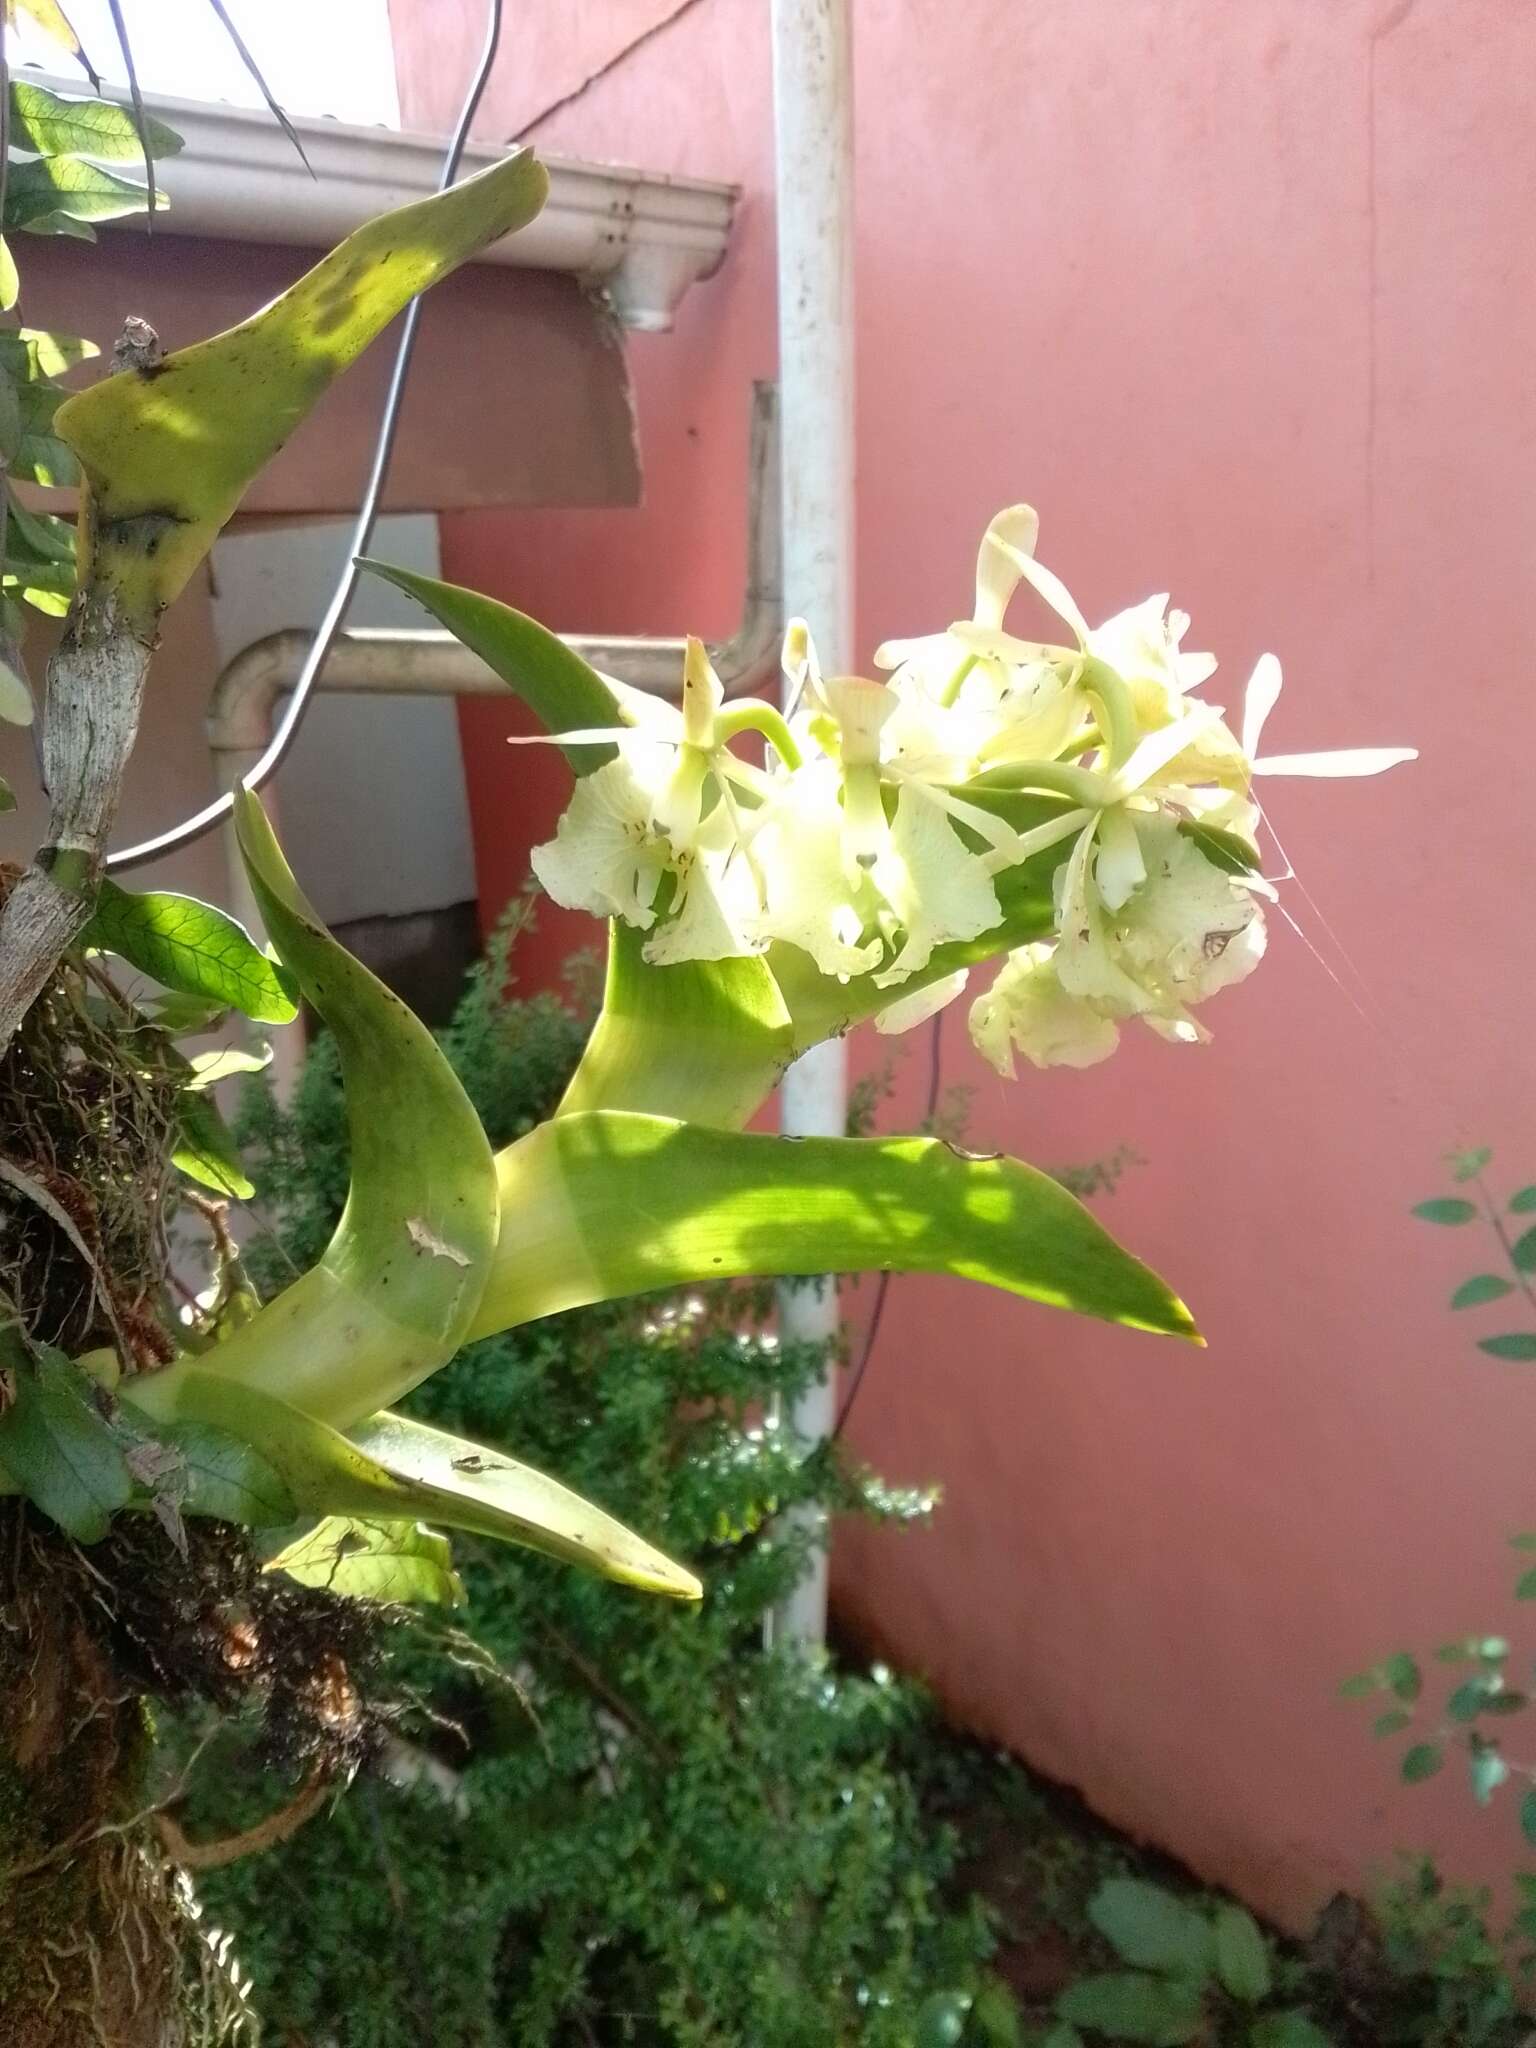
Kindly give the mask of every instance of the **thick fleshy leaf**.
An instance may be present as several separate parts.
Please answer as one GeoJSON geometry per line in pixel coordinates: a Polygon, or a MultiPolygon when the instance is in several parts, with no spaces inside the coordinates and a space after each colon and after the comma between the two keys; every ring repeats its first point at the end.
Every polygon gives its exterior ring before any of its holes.
{"type": "Polygon", "coordinates": [[[297,887],[256,798],[243,791],[236,801],[236,829],[262,914],[281,959],[333,1032],[340,1054],[350,1131],[352,1179],[346,1211],[321,1261],[222,1344],[214,1368],[220,1375],[268,1386],[305,1410],[343,1426],[359,1421],[436,1371],[459,1345],[478,1302],[497,1235],[497,1183],[490,1147],[469,1099],[431,1035],[410,1010],[331,937],[297,887]]]}
{"type": "Polygon", "coordinates": [[[301,1583],[351,1597],[406,1604],[462,1605],[466,1597],[446,1538],[417,1521],[367,1521],[354,1517],[328,1517],[268,1561],[266,1570],[282,1572],[301,1583]]]}
{"type": "Polygon", "coordinates": [[[140,1404],[172,1420],[209,1423],[250,1445],[278,1472],[301,1511],[321,1517],[346,1516],[372,1522],[419,1520],[525,1545],[639,1588],[690,1600],[701,1596],[699,1581],[610,1516],[544,1475],[490,1450],[391,1415],[376,1415],[358,1430],[356,1442],[263,1389],[229,1380],[213,1363],[147,1377],[140,1404]]]}
{"type": "Polygon", "coordinates": [[[603,1511],[540,1470],[397,1414],[383,1412],[349,1433],[354,1444],[421,1493],[424,1515],[453,1527],[525,1545],[564,1562],[577,1564],[641,1589],[686,1599],[698,1599],[703,1591],[698,1580],[603,1511]]]}
{"type": "Polygon", "coordinates": [[[129,892],[107,879],[101,883],[95,911],[81,938],[84,945],[115,953],[171,990],[233,1008],[256,1021],[284,1023],[298,1015],[291,977],[256,947],[245,929],[225,912],[191,897],[168,892],[129,892]]]}
{"type": "Polygon", "coordinates": [[[141,163],[146,143],[152,156],[162,158],[180,152],[184,140],[164,124],[145,114],[142,131],[132,112],[115,102],[97,98],[59,94],[27,78],[11,79],[11,144],[43,157],[73,155],[101,162],[141,163]]]}
{"type": "MultiPolygon", "coordinates": [[[[608,730],[631,723],[605,679],[559,637],[514,608],[467,589],[390,564],[366,558],[361,565],[414,598],[465,646],[473,652],[527,704],[552,736],[591,729],[608,730]]],[[[575,774],[586,775],[615,757],[612,744],[572,745],[564,750],[575,774]]]]}
{"type": "Polygon", "coordinates": [[[933,1139],[788,1138],[714,1130],[622,1111],[558,1116],[497,1156],[504,1220],[491,1275],[470,1332],[477,1337],[574,1306],[712,1279],[858,1270],[946,1272],[1121,1324],[1198,1339],[1190,1313],[1152,1272],[1120,1247],[1082,1205],[1050,1177],[1014,1160],[972,1157],[933,1139]]]}
{"type": "Polygon", "coordinates": [[[603,1007],[586,1049],[559,1107],[559,1115],[614,1108],[675,1116],[732,1129],[746,1123],[791,1058],[792,1022],[772,973],[762,959],[754,957],[653,966],[642,957],[646,934],[623,923],[611,923],[603,1007]]]}
{"type": "Polygon", "coordinates": [[[72,397],[57,413],[56,431],[80,460],[98,562],[135,614],[152,618],[178,595],[248,486],[334,379],[413,297],[491,242],[533,219],[547,196],[548,175],[527,150],[518,152],[459,185],[366,223],[280,297],[234,329],[171,354],[150,369],[127,369],[72,397]]]}

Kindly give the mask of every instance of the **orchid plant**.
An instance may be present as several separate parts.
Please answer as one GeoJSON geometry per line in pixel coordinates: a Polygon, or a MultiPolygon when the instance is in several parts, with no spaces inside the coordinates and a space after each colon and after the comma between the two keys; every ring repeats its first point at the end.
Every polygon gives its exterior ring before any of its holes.
{"type": "MultiPolygon", "coordinates": [[[[161,892],[135,897],[105,879],[104,853],[162,614],[185,586],[257,472],[329,384],[415,293],[539,210],[548,178],[525,150],[451,190],[364,226],[281,298],[230,332],[109,376],[58,407],[54,428],[82,474],[78,586],[50,673],[44,744],[50,834],[0,906],[0,1047],[21,1070],[74,1056],[46,1034],[91,1028],[102,954],[115,953],[190,999],[218,993],[276,1022],[306,998],[337,1039],[352,1131],[352,1194],[317,1266],[264,1306],[233,1285],[156,1322],[139,1276],[103,1272],[83,1193],[8,1143],[4,1200],[52,1229],[111,1340],[71,1356],[46,1340],[25,1298],[0,1302],[0,1489],[23,1495],[75,1545],[91,1545],[152,1512],[180,1546],[197,1517],[261,1532],[270,1570],[340,1593],[452,1586],[427,1523],[507,1538],[657,1593],[698,1598],[695,1574],[544,1474],[404,1418],[393,1405],[469,1340],[580,1304],[739,1276],[876,1269],[945,1272],[1141,1330],[1197,1338],[1185,1306],[1047,1173],[924,1138],[783,1140],[744,1129],[791,1059],[862,1021],[899,1031],[955,998],[981,962],[1002,963],[970,1013],[974,1039],[999,1069],[1102,1059],[1129,1017],[1179,1040],[1206,1036],[1195,1010],[1258,963],[1264,930],[1251,781],[1260,772],[1373,773],[1409,751],[1254,760],[1280,671],[1266,656],[1250,685],[1241,738],[1195,692],[1214,664],[1180,649],[1186,621],[1157,598],[1094,629],[1035,553],[1037,518],[1023,505],[1002,512],[983,537],[970,618],[878,652],[889,680],[823,675],[804,624],[787,633],[787,703],[727,699],[699,643],[690,641],[677,709],[600,674],[533,619],[492,599],[376,562],[529,701],[577,777],[569,809],[533,863],[548,893],[609,922],[606,996],[588,1048],[555,1115],[497,1154],[427,1030],[325,931],[289,870],[254,793],[235,799],[235,826],[275,959],[219,911],[161,892]],[[1016,638],[1004,621],[1022,583],[1065,624],[1061,642],[1016,638]]],[[[239,1193],[238,1163],[223,1166],[202,1071],[170,1045],[169,1013],[117,994],[123,1069],[174,1095],[180,1164],[239,1193]]],[[[57,1652],[99,1696],[105,1732],[142,1687],[88,1601],[57,1652]]],[[[72,1833],[28,1808],[16,1910],[113,1825],[72,1833]]],[[[112,1899],[90,1897],[88,1977],[133,1969],[112,1899]]],[[[127,1740],[98,1773],[112,1814],[138,1805],[116,1778],[127,1740]]],[[[61,1784],[99,1784],[58,1753],[61,1784]]]]}

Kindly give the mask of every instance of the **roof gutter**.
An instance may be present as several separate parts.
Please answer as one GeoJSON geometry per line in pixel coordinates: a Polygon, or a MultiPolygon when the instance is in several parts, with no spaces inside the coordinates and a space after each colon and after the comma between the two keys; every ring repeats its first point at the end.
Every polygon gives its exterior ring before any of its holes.
{"type": "MultiPolygon", "coordinates": [[[[368,218],[434,192],[447,144],[431,137],[310,118],[293,121],[315,175],[311,176],[276,123],[263,112],[148,93],[145,108],[184,137],[184,151],[157,163],[155,177],[171,203],[163,225],[168,232],[218,239],[329,248],[368,218]]],[[[729,185],[559,157],[543,159],[552,183],[546,207],[529,226],[486,249],[477,261],[570,273],[605,292],[622,324],[642,332],[668,331],[685,291],[717,269],[725,253],[739,188],[729,185]]],[[[504,147],[472,143],[464,153],[464,174],[472,174],[512,153],[504,147]]],[[[30,73],[49,88],[69,95],[79,89],[69,81],[30,73]]],[[[127,104],[127,93],[114,88],[107,95],[127,104]]]]}

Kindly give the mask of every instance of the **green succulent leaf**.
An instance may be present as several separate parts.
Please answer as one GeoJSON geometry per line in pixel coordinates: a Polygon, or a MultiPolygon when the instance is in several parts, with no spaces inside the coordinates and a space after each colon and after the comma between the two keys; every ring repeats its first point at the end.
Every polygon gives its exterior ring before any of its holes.
{"type": "Polygon", "coordinates": [[[351,1597],[396,1603],[453,1606],[464,1604],[464,1586],[453,1566],[451,1547],[446,1538],[417,1521],[367,1521],[354,1517],[328,1517],[270,1559],[265,1569],[283,1573],[301,1583],[351,1597]]]}
{"type": "Polygon", "coordinates": [[[1088,1917],[1125,1963],[1177,1976],[1204,1979],[1213,1967],[1212,1928],[1206,1916],[1157,1885],[1142,1880],[1114,1878],[1102,1883],[1088,1905],[1088,1917]]]}
{"type": "Polygon", "coordinates": [[[602,1111],[554,1118],[497,1156],[503,1222],[494,1264],[470,1333],[480,1337],[570,1307],[711,1279],[859,1270],[946,1272],[1128,1326],[1200,1340],[1188,1311],[1152,1272],[1120,1247],[1087,1210],[1052,1178],[1015,1160],[969,1156],[935,1139],[788,1138],[713,1130],[627,1112],[602,1111]]]}
{"type": "Polygon", "coordinates": [[[1536,1212],[1536,1185],[1527,1185],[1516,1191],[1509,1200],[1508,1207],[1511,1212],[1518,1214],[1536,1212]]]}
{"type": "Polygon", "coordinates": [[[118,104],[101,99],[60,94],[29,80],[13,78],[10,89],[11,144],[41,157],[73,155],[105,162],[142,162],[145,146],[155,160],[179,153],[184,140],[170,128],[146,114],[141,129],[132,112],[118,104]]]}
{"type": "Polygon", "coordinates": [[[150,370],[127,369],[71,397],[56,415],[56,431],[77,456],[86,479],[89,525],[95,536],[95,567],[136,618],[151,622],[180,592],[250,484],[332,382],[407,303],[484,246],[533,219],[545,201],[548,175],[528,151],[522,150],[443,192],[366,223],[273,303],[221,335],[169,354],[150,370]]]}
{"type": "Polygon", "coordinates": [[[1215,1966],[1218,1979],[1231,1996],[1249,2005],[1259,2004],[1271,1994],[1272,1976],[1268,1944],[1253,1915],[1239,1905],[1228,1903],[1218,1907],[1213,1922],[1215,1966]]]}
{"type": "Polygon", "coordinates": [[[0,1420],[0,1466],[20,1492],[78,1542],[93,1543],[105,1536],[113,1515],[128,1504],[134,1484],[120,1436],[98,1404],[99,1389],[62,1354],[44,1346],[33,1359],[26,1356],[12,1334],[6,1349],[15,1394],[0,1420]]]}
{"type": "Polygon", "coordinates": [[[1510,1250],[1511,1261],[1515,1268],[1522,1273],[1536,1272],[1536,1227],[1532,1227],[1516,1239],[1510,1250]]]}
{"type": "Polygon", "coordinates": [[[1113,2040],[1149,2044],[1149,2048],[1175,2048],[1196,2038],[1204,2028],[1203,2003],[1200,1986],[1134,1972],[1092,1975],[1068,1987],[1056,2001],[1057,2017],[1099,2032],[1113,2040]]]}
{"type": "Polygon", "coordinates": [[[256,798],[244,791],[235,804],[238,837],[264,921],[284,964],[329,1026],[340,1052],[351,1142],[352,1188],[345,1212],[321,1261],[220,1345],[217,1373],[272,1388],[298,1407],[343,1427],[362,1420],[438,1369],[463,1341],[483,1289],[498,1231],[496,1171],[488,1142],[470,1101],[432,1036],[408,1008],[333,939],[298,889],[256,798]]]}
{"type": "Polygon", "coordinates": [[[653,967],[643,959],[644,933],[616,921],[610,925],[608,961],[602,1009],[586,1049],[558,1110],[563,1115],[606,1109],[638,1110],[736,1130],[749,1119],[791,1059],[792,1022],[773,976],[762,958],[744,958],[653,967]]]}
{"type": "Polygon", "coordinates": [[[391,1415],[376,1416],[356,1432],[356,1441],[264,1390],[225,1377],[216,1360],[148,1378],[140,1402],[172,1420],[208,1423],[248,1443],[279,1473],[300,1511],[322,1517],[350,1517],[369,1522],[420,1521],[523,1544],[632,1586],[687,1600],[700,1597],[699,1581],[610,1516],[549,1478],[488,1449],[391,1415]]]}
{"type": "Polygon", "coordinates": [[[284,1023],[298,1015],[292,977],[258,949],[242,926],[223,911],[191,897],[167,892],[129,892],[104,878],[92,918],[82,934],[82,944],[115,953],[174,992],[234,1008],[256,1021],[284,1023]]]}
{"type": "MultiPolygon", "coordinates": [[[[530,707],[551,735],[585,729],[609,728],[630,723],[604,678],[554,633],[516,609],[467,589],[366,557],[360,565],[414,598],[530,707]]],[[[616,756],[613,744],[573,745],[564,750],[575,774],[587,774],[616,756]]]]}
{"type": "Polygon", "coordinates": [[[518,1543],[641,1589],[687,1599],[699,1598],[702,1590],[697,1579],[627,1530],[620,1522],[544,1473],[491,1450],[388,1411],[349,1432],[353,1442],[436,1505],[421,1511],[456,1528],[518,1543]]]}

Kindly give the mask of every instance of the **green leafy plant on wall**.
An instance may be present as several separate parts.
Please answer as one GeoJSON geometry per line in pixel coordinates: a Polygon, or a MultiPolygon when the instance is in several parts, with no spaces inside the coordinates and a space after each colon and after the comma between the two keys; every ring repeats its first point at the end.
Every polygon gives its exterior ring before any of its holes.
{"type": "MultiPolygon", "coordinates": [[[[1506,1635],[1474,1633],[1440,1644],[1428,1658],[1402,1649],[1342,1681],[1342,1697],[1375,1702],[1373,1733],[1377,1740],[1397,1742],[1399,1775],[1410,1786],[1435,1777],[1459,1754],[1472,1795],[1480,1806],[1513,1796],[1525,1841],[1536,1848],[1536,1759],[1525,1761],[1510,1753],[1511,1723],[1531,1709],[1532,1695],[1510,1671],[1518,1659],[1506,1635]],[[1442,1696],[1431,1700],[1425,1674],[1435,1665],[1447,1671],[1442,1696]]],[[[1482,1356],[1511,1364],[1536,1361],[1536,1329],[1515,1328],[1511,1308],[1536,1313],[1536,1185],[1522,1184],[1500,1201],[1487,1180],[1492,1150],[1482,1146],[1451,1154],[1448,1162],[1455,1191],[1418,1202],[1412,1214],[1442,1231],[1481,1228],[1495,1255],[1453,1288],[1448,1306],[1475,1329],[1492,1323],[1492,1331],[1473,1339],[1482,1356]]],[[[1519,1571],[1513,1591],[1517,1601],[1536,1600],[1536,1562],[1519,1571]]],[[[1536,1533],[1520,1532],[1508,1538],[1516,1552],[1536,1556],[1536,1533]]]]}

